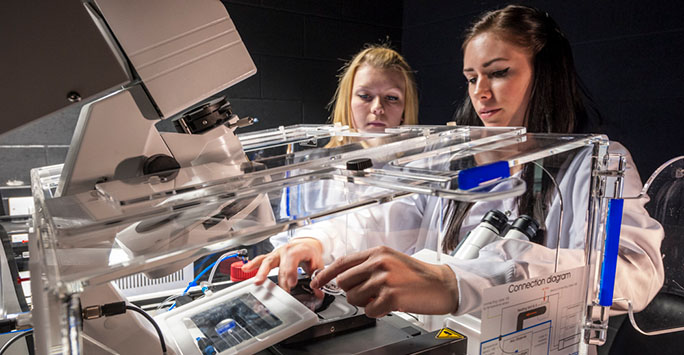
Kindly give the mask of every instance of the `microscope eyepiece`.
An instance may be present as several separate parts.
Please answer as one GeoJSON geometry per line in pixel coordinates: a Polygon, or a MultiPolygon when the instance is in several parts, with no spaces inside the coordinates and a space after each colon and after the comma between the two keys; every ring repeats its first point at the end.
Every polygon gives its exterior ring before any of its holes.
{"type": "Polygon", "coordinates": [[[498,234],[502,233],[505,229],[508,222],[507,216],[502,212],[498,210],[491,210],[485,214],[481,220],[481,222],[486,222],[496,229],[497,233],[498,234]]]}
{"type": "Polygon", "coordinates": [[[498,210],[491,210],[483,216],[480,222],[466,237],[458,246],[453,255],[458,259],[464,260],[477,258],[479,254],[480,249],[498,239],[503,230],[507,226],[508,220],[507,216],[502,212],[498,210]]]}
{"type": "Polygon", "coordinates": [[[521,215],[517,218],[516,218],[509,230],[503,239],[507,239],[532,240],[535,236],[540,227],[538,221],[537,223],[534,219],[527,215],[521,215]]]}

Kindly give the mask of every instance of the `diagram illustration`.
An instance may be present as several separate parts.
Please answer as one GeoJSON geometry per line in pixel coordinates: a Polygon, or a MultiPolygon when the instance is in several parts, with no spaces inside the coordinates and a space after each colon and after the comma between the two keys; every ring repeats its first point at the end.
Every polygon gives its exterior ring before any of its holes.
{"type": "Polygon", "coordinates": [[[555,274],[547,277],[523,281],[495,287],[485,291],[482,315],[482,340],[480,346],[480,354],[495,355],[511,354],[524,355],[571,354],[576,352],[580,343],[582,308],[581,296],[582,274],[579,269],[555,274]]]}

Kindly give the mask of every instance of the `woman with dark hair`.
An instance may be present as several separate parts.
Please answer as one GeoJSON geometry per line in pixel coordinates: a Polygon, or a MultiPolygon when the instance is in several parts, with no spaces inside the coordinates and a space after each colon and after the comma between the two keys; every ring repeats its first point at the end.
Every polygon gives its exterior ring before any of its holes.
{"type": "MultiPolygon", "coordinates": [[[[523,126],[528,132],[547,133],[580,133],[590,124],[584,102],[593,102],[582,85],[575,69],[570,43],[552,18],[546,13],[530,7],[511,5],[503,9],[486,13],[467,30],[462,47],[464,58],[463,74],[468,82],[468,91],[464,102],[453,117],[458,124],[474,126],[523,126]]],[[[449,207],[453,216],[447,236],[459,236],[459,231],[473,204],[463,204],[451,203],[449,207]]],[[[518,211],[543,222],[547,217],[540,208],[534,209],[534,194],[526,194],[516,200],[518,211]]],[[[541,182],[545,203],[550,203],[553,192],[550,179],[545,175],[541,182]]],[[[528,165],[522,171],[522,178],[531,187],[534,179],[534,166],[528,165]]],[[[445,238],[443,246],[445,250],[453,250],[458,244],[458,238],[445,238]]],[[[543,231],[537,235],[538,243],[544,239],[543,231]]],[[[596,112],[596,118],[600,120],[600,115],[596,112]]]]}
{"type": "MultiPolygon", "coordinates": [[[[250,270],[260,266],[257,279],[260,283],[272,267],[280,266],[279,275],[286,287],[296,278],[296,267],[304,261],[315,269],[331,262],[311,283],[311,288],[318,288],[337,276],[337,284],[345,290],[348,302],[365,307],[368,316],[381,316],[395,310],[426,314],[467,313],[480,308],[483,289],[512,281],[554,273],[556,245],[561,247],[561,269],[583,265],[590,181],[591,153],[584,150],[552,172],[558,178],[560,191],[567,198],[562,230],[558,230],[559,199],[547,178],[536,184],[534,169],[513,167],[513,172],[528,182],[528,190],[521,198],[474,203],[453,203],[443,212],[438,198],[419,195],[346,216],[347,221],[336,227],[333,220],[327,224],[314,225],[288,244],[251,262],[250,270]],[[532,215],[546,233],[534,243],[512,240],[501,240],[482,248],[476,260],[450,260],[444,265],[429,264],[407,256],[424,248],[451,253],[488,210],[509,211],[511,218],[524,214],[532,215]],[[448,221],[448,230],[442,244],[438,246],[439,222],[448,221]],[[341,239],[362,251],[349,255],[341,239]],[[346,239],[337,235],[351,228],[346,239]]],[[[574,67],[569,43],[556,24],[546,13],[525,6],[508,6],[502,9],[486,13],[470,28],[463,43],[464,55],[463,73],[468,83],[468,97],[456,116],[461,124],[483,124],[488,127],[523,126],[531,132],[569,133],[577,131],[588,119],[584,103],[587,98],[580,86],[574,67]]],[[[646,199],[625,200],[615,290],[616,297],[631,299],[638,309],[645,307],[662,286],[663,268],[659,249],[663,234],[662,227],[643,209],[646,199]]],[[[624,196],[636,196],[641,189],[641,181],[627,150],[617,143],[610,143],[610,151],[627,157],[624,196]]]]}
{"type": "MultiPolygon", "coordinates": [[[[489,54],[485,50],[506,50],[518,52],[522,57],[529,60],[529,78],[524,79],[530,84],[525,93],[528,97],[517,114],[519,119],[512,123],[526,127],[529,132],[576,133],[586,128],[588,119],[584,101],[591,101],[581,83],[575,69],[570,43],[552,18],[546,13],[530,7],[511,5],[503,9],[486,13],[467,30],[462,47],[464,54],[464,74],[469,83],[469,89],[464,104],[456,111],[455,118],[460,124],[477,126],[489,123],[478,114],[477,99],[473,99],[474,90],[473,69],[466,61],[473,62],[477,55],[483,56],[489,54]]],[[[489,73],[496,79],[518,74],[489,69],[489,73]]]]}

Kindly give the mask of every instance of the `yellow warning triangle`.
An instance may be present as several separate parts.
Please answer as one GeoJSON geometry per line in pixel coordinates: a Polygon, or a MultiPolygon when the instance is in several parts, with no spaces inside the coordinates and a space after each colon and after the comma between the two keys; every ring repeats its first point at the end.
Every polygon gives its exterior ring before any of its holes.
{"type": "Polygon", "coordinates": [[[437,339],[460,339],[465,338],[465,336],[449,328],[445,327],[440,330],[435,337],[437,339]]]}

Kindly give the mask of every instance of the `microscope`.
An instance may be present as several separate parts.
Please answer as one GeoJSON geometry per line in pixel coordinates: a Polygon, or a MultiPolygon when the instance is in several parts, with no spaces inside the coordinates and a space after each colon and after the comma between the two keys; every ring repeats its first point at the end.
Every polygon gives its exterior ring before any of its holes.
{"type": "MultiPolygon", "coordinates": [[[[250,165],[234,132],[237,128],[249,125],[255,120],[249,117],[239,118],[225,98],[213,96],[256,73],[256,68],[223,4],[218,1],[98,1],[69,2],[63,6],[31,8],[21,5],[9,13],[30,13],[33,20],[19,28],[33,27],[21,39],[28,40],[40,19],[49,24],[69,20],[71,27],[57,31],[73,31],[75,39],[65,35],[56,39],[60,45],[47,67],[34,72],[45,87],[45,99],[17,115],[21,120],[30,120],[80,100],[101,96],[83,106],[60,177],[48,190],[52,201],[61,200],[94,221],[110,221],[115,216],[155,205],[134,199],[139,198],[153,200],[155,196],[177,195],[179,190],[192,190],[207,180],[226,179],[239,175],[250,165]],[[75,55],[89,62],[75,76],[59,68],[70,67],[75,55]],[[159,132],[155,124],[171,119],[179,132],[159,132]],[[143,186],[131,182],[137,178],[150,182],[143,186]]],[[[170,217],[153,218],[126,226],[88,234],[89,243],[107,245],[118,244],[129,260],[153,251],[159,252],[184,243],[202,243],[225,233],[250,214],[265,224],[273,223],[271,206],[262,194],[233,203],[209,203],[200,211],[179,211],[170,217]]],[[[144,348],[146,343],[158,345],[155,332],[141,331],[149,328],[127,313],[116,319],[90,321],[84,324],[84,332],[107,347],[122,353],[159,351],[144,348]],[[141,340],[132,345],[126,340],[132,336],[141,340]],[[142,341],[149,334],[154,340],[142,341]]],[[[47,325],[35,331],[38,353],[47,353],[63,340],[59,328],[51,328],[55,311],[42,289],[39,275],[51,272],[33,262],[34,288],[34,322],[47,325]]],[[[121,297],[110,283],[84,287],[81,293],[82,303],[104,304],[121,297]]],[[[106,267],[111,256],[106,248],[96,248],[69,267],[73,270],[106,267]]],[[[145,272],[154,279],[175,272],[192,261],[193,254],[176,256],[176,262],[145,272]]],[[[47,40],[31,48],[27,58],[46,58],[45,51],[55,50],[47,40]]],[[[57,228],[77,228],[84,220],[64,218],[57,228]]],[[[79,250],[77,238],[65,238],[59,242],[79,250]]],[[[23,83],[29,83],[35,79],[21,78],[23,83]]],[[[35,249],[35,258],[42,254],[35,249]]]]}

